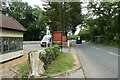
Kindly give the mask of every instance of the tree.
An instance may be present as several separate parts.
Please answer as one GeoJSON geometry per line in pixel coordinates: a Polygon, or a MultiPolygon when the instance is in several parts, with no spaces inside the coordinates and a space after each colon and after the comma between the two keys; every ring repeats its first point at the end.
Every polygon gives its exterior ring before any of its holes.
{"type": "Polygon", "coordinates": [[[40,36],[43,36],[44,35],[45,27],[44,23],[45,19],[45,16],[43,14],[43,10],[42,10],[37,6],[34,8],[32,8],[32,7],[27,4],[29,3],[23,2],[7,2],[9,3],[5,2],[2,2],[2,10],[3,14],[8,15],[14,18],[24,26],[27,30],[27,32],[25,32],[24,37],[23,36],[24,40],[39,40],[40,36]]]}
{"type": "MultiPolygon", "coordinates": [[[[89,36],[90,35],[103,37],[105,38],[103,42],[113,42],[115,36],[117,35],[119,38],[120,41],[120,37],[116,34],[120,34],[120,32],[117,30],[120,30],[120,26],[119,28],[120,24],[117,22],[120,21],[120,10],[118,10],[120,7],[120,1],[118,2],[90,2],[88,6],[87,5],[88,13],[87,18],[86,16],[84,23],[85,21],[87,27],[90,32],[89,36]]],[[[94,37],[90,38],[93,39],[93,38],[94,37]]]]}
{"type": "Polygon", "coordinates": [[[81,3],[77,2],[71,2],[69,3],[70,7],[69,9],[71,10],[69,10],[70,20],[72,32],[74,34],[76,30],[76,26],[80,24],[82,24],[82,18],[81,7],[81,3]]]}
{"type": "Polygon", "coordinates": [[[48,6],[49,5],[48,9],[47,7],[46,10],[46,14],[48,17],[48,22],[47,22],[50,27],[51,30],[54,31],[62,31],[63,33],[63,34],[67,35],[67,32],[71,30],[72,30],[73,34],[75,32],[76,28],[76,26],[82,23],[81,16],[82,16],[81,13],[81,6],[80,4],[82,3],[78,3],[72,2],[74,3],[66,2],[49,2],[48,6]]]}

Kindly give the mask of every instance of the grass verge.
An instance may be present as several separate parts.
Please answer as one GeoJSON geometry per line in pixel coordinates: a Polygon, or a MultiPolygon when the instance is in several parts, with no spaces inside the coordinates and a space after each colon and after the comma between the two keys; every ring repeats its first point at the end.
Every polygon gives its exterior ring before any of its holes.
{"type": "Polygon", "coordinates": [[[30,65],[28,60],[23,61],[21,64],[20,64],[14,67],[19,73],[19,74],[14,77],[21,78],[27,78],[29,74],[30,69],[30,65]]]}
{"type": "Polygon", "coordinates": [[[90,41],[88,41],[88,42],[100,45],[105,46],[116,48],[120,48],[120,45],[116,43],[97,43],[90,41]]]}
{"type": "Polygon", "coordinates": [[[75,63],[75,61],[72,55],[67,53],[60,53],[58,57],[57,56],[56,60],[54,60],[50,65],[49,63],[48,68],[45,72],[45,75],[50,75],[59,73],[64,72],[68,70],[73,68],[75,65],[74,61],[75,63]]]}

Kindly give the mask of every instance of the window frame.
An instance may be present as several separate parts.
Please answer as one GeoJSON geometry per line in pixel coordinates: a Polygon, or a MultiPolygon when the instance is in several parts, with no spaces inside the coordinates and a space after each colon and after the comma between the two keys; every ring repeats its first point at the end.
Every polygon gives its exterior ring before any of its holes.
{"type": "Polygon", "coordinates": [[[18,51],[19,50],[23,50],[23,37],[0,37],[2,41],[1,50],[1,52],[0,53],[3,54],[10,52],[18,51]],[[3,51],[5,50],[3,49],[6,49],[4,44],[5,40],[4,42],[5,39],[8,40],[8,50],[3,51]],[[12,42],[13,40],[13,44],[12,46],[12,42]],[[15,47],[15,45],[16,45],[16,46],[15,47]],[[19,47],[20,46],[22,47],[19,47]],[[12,49],[12,47],[13,47],[13,48],[12,49]]]}

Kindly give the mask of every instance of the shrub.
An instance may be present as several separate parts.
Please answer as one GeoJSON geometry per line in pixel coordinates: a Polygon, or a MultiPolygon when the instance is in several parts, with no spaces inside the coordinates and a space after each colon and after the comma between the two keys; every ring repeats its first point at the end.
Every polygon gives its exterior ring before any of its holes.
{"type": "Polygon", "coordinates": [[[50,64],[54,59],[55,61],[55,58],[59,55],[60,51],[60,46],[58,45],[54,45],[53,47],[49,47],[45,49],[46,54],[41,56],[40,54],[39,58],[43,61],[44,65],[44,69],[47,69],[49,63],[50,64]]]}
{"type": "Polygon", "coordinates": [[[70,35],[69,37],[68,35],[68,40],[75,40],[77,36],[75,35],[70,35]]]}
{"type": "Polygon", "coordinates": [[[58,54],[60,53],[60,46],[58,45],[53,45],[53,49],[55,57],[59,55],[58,54]]]}
{"type": "Polygon", "coordinates": [[[25,73],[21,75],[21,78],[28,78],[28,74],[25,74],[25,73]]]}

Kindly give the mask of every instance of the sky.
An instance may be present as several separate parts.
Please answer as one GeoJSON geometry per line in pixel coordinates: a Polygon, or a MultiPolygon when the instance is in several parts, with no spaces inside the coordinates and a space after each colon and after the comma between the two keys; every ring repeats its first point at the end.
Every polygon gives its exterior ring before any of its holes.
{"type": "Polygon", "coordinates": [[[39,7],[43,9],[43,8],[42,4],[45,3],[40,0],[33,0],[35,1],[31,0],[21,0],[24,2],[28,2],[29,5],[33,7],[35,6],[33,5],[38,5],[39,7]]]}

